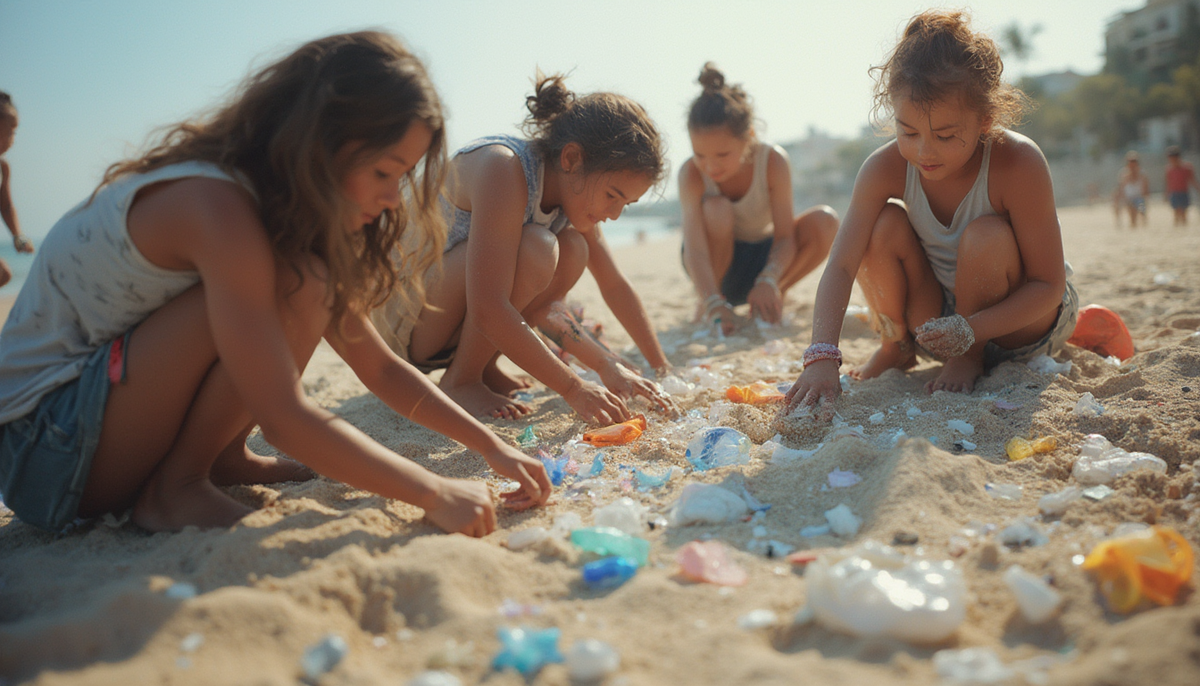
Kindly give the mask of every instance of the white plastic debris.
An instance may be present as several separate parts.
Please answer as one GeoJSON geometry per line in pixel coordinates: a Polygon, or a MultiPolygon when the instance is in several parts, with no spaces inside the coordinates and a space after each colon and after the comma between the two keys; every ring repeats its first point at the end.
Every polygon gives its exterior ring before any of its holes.
{"type": "Polygon", "coordinates": [[[975,429],[973,425],[965,421],[957,419],[952,419],[947,421],[948,428],[968,436],[973,435],[975,431],[975,429]]]}
{"type": "Polygon", "coordinates": [[[1082,491],[1083,497],[1096,502],[1101,501],[1113,495],[1116,492],[1110,487],[1104,484],[1096,486],[1090,487],[1082,491]]]}
{"type": "Polygon", "coordinates": [[[794,546],[772,539],[768,540],[763,538],[756,538],[747,542],[746,549],[749,552],[767,557],[772,559],[784,557],[794,550],[794,546]]]}
{"type": "Polygon", "coordinates": [[[922,416],[924,413],[920,409],[915,406],[909,406],[906,410],[906,415],[911,418],[922,416]]]}
{"type": "Polygon", "coordinates": [[[1070,373],[1072,366],[1071,361],[1058,362],[1048,355],[1044,354],[1040,354],[1028,362],[1027,365],[1031,370],[1041,374],[1048,374],[1052,373],[1066,375],[1070,373]]]}
{"type": "Polygon", "coordinates": [[[1007,683],[1016,676],[1015,672],[1004,664],[992,649],[979,647],[941,650],[933,655],[934,666],[939,676],[948,684],[969,684],[975,686],[982,686],[1007,683]]]}
{"type": "MultiPolygon", "coordinates": [[[[810,458],[819,451],[823,444],[818,446],[814,449],[809,450],[789,448],[779,443],[773,443],[772,451],[770,454],[770,461],[775,464],[787,463],[810,458]]],[[[768,441],[764,446],[772,442],[768,441]]]]}
{"type": "Polygon", "coordinates": [[[205,640],[204,635],[198,632],[191,632],[181,640],[180,647],[181,651],[189,653],[194,652],[202,646],[205,640]]]}
{"type": "Polygon", "coordinates": [[[1153,282],[1155,285],[1162,286],[1168,285],[1175,281],[1178,277],[1175,273],[1169,272],[1161,272],[1154,275],[1153,282]]]}
{"type": "Polygon", "coordinates": [[[1080,449],[1079,456],[1072,469],[1072,475],[1079,484],[1090,486],[1110,483],[1121,475],[1140,469],[1145,469],[1166,474],[1167,466],[1165,461],[1151,454],[1138,452],[1128,452],[1111,444],[1103,435],[1091,434],[1086,437],[1080,449]]]}
{"type": "Polygon", "coordinates": [[[825,525],[803,527],[800,532],[801,537],[809,538],[831,534],[831,527],[827,524],[825,525]]]}
{"type": "Polygon", "coordinates": [[[897,550],[873,541],[867,541],[858,545],[830,551],[808,565],[806,573],[807,600],[819,621],[832,629],[858,636],[889,636],[902,640],[925,643],[941,641],[953,634],[966,616],[966,586],[960,569],[951,561],[934,561],[922,558],[909,559],[897,550]]]}
{"type": "Polygon", "coordinates": [[[570,677],[573,681],[586,682],[598,681],[620,668],[620,656],[612,646],[602,641],[591,639],[575,641],[566,657],[566,664],[570,677]]]}
{"type": "Polygon", "coordinates": [[[187,582],[176,582],[165,590],[164,595],[169,598],[177,600],[188,600],[196,597],[198,593],[196,586],[187,582]]]}
{"type": "Polygon", "coordinates": [[[312,681],[333,669],[345,656],[349,651],[348,645],[343,637],[332,633],[326,635],[318,642],[307,649],[301,659],[301,668],[307,678],[312,681]]]}
{"type": "Polygon", "coordinates": [[[850,508],[843,503],[825,512],[824,515],[831,531],[836,535],[842,537],[852,537],[857,533],[861,525],[861,520],[853,514],[850,508]]]}
{"type": "Polygon", "coordinates": [[[868,422],[874,425],[880,424],[884,422],[886,417],[883,412],[876,412],[868,417],[868,422]]]}
{"type": "Polygon", "coordinates": [[[585,527],[582,518],[579,514],[572,512],[566,512],[556,516],[548,535],[560,538],[564,538],[569,537],[572,531],[585,527]]]}
{"type": "Polygon", "coordinates": [[[1085,392],[1079,399],[1073,409],[1073,415],[1084,418],[1093,418],[1099,416],[1104,413],[1105,409],[1095,398],[1091,392],[1085,392]]]}
{"type": "MultiPolygon", "coordinates": [[[[749,463],[752,443],[747,436],[733,428],[716,426],[710,426],[697,431],[688,444],[685,457],[697,471],[701,471],[717,467],[749,463]]],[[[715,423],[720,420],[711,419],[711,415],[723,401],[713,404],[713,409],[710,413],[710,421],[715,423]]]]}
{"type": "Polygon", "coordinates": [[[1016,598],[1021,615],[1031,624],[1041,624],[1052,616],[1062,602],[1062,595],[1047,584],[1044,579],[1025,570],[1020,565],[1012,565],[1003,573],[1003,579],[1016,598]]]}
{"type": "Polygon", "coordinates": [[[668,516],[671,526],[683,526],[696,523],[721,523],[735,520],[749,512],[749,507],[743,498],[726,489],[716,485],[700,483],[689,483],[684,489],[680,497],[671,508],[668,516]]]}
{"type": "Polygon", "coordinates": [[[695,392],[697,386],[674,375],[667,375],[660,383],[663,390],[670,395],[689,395],[695,392]]]}
{"type": "Polygon", "coordinates": [[[854,486],[862,481],[861,477],[852,471],[842,471],[836,468],[827,476],[830,487],[835,488],[842,488],[854,486]]]}
{"type": "Polygon", "coordinates": [[[449,672],[438,670],[424,671],[409,681],[406,686],[462,686],[461,680],[455,675],[449,672]]]}
{"type": "Polygon", "coordinates": [[[751,631],[770,627],[778,623],[778,616],[774,611],[766,609],[756,609],[738,618],[738,625],[741,629],[751,631]]]}
{"type": "Polygon", "coordinates": [[[548,532],[542,527],[531,527],[526,529],[513,532],[509,535],[506,544],[509,549],[515,551],[523,550],[530,547],[547,538],[548,532]]]}
{"type": "Polygon", "coordinates": [[[999,532],[998,538],[1002,544],[1012,547],[1032,546],[1034,547],[1043,545],[1049,542],[1049,538],[1036,523],[1032,517],[1026,517],[1016,520],[999,532]]]}
{"type": "Polygon", "coordinates": [[[628,497],[623,497],[607,505],[594,509],[593,514],[595,526],[616,528],[630,535],[636,536],[644,534],[646,529],[645,520],[647,508],[628,497]]]}
{"type": "Polygon", "coordinates": [[[783,353],[786,349],[786,345],[784,341],[779,339],[773,339],[764,344],[762,351],[764,355],[777,355],[783,353]]]}
{"type": "Polygon", "coordinates": [[[1038,501],[1038,507],[1041,512],[1046,515],[1055,515],[1062,514],[1072,502],[1078,501],[1082,497],[1083,493],[1082,489],[1075,486],[1070,486],[1060,491],[1043,495],[1038,501]]]}
{"type": "Polygon", "coordinates": [[[1014,484],[994,483],[990,483],[985,484],[985,489],[990,496],[996,499],[1003,499],[1017,501],[1021,500],[1023,496],[1023,489],[1019,486],[1014,484]]]}

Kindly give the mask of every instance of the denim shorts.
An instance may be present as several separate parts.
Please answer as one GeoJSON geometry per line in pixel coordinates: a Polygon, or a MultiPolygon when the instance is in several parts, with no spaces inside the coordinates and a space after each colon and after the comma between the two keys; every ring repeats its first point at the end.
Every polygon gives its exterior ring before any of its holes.
{"type": "Polygon", "coordinates": [[[47,393],[32,412],[0,427],[0,490],[5,504],[25,523],[57,533],[75,520],[100,436],[111,379],[120,380],[123,376],[127,335],[102,346],[89,357],[79,377],[47,393]]]}
{"type": "MultiPolygon", "coordinates": [[[[757,277],[767,265],[774,237],[769,237],[760,241],[750,242],[735,240],[732,261],[720,285],[721,294],[733,307],[746,303],[748,295],[755,285],[757,277]]],[[[681,261],[687,274],[686,257],[681,246],[681,261]]]]}
{"type": "MultiPolygon", "coordinates": [[[[1067,281],[1056,322],[1048,333],[1037,341],[1028,345],[1013,349],[1004,348],[990,341],[984,347],[984,367],[989,370],[1005,361],[1026,362],[1040,354],[1052,355],[1062,348],[1073,333],[1078,316],[1079,305],[1077,292],[1071,282],[1067,281]]],[[[942,317],[947,317],[955,314],[956,301],[953,293],[943,286],[943,302],[942,317]]],[[[933,360],[938,359],[919,345],[918,352],[922,357],[933,360]]]]}

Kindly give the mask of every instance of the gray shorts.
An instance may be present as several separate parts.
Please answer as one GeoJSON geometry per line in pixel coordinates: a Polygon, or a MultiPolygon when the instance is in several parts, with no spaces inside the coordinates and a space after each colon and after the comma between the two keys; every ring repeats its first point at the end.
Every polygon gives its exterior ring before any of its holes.
{"type": "Polygon", "coordinates": [[[78,378],[47,393],[33,411],[0,427],[0,490],[5,504],[25,523],[57,533],[75,520],[100,436],[110,384],[110,360],[114,343],[120,340],[115,365],[119,374],[123,373],[126,336],[102,346],[91,354],[78,378]]]}
{"type": "MultiPolygon", "coordinates": [[[[1068,279],[1065,287],[1056,322],[1049,332],[1042,338],[1031,344],[1014,349],[1007,349],[989,341],[985,346],[984,355],[984,368],[990,369],[1006,361],[1025,362],[1041,354],[1053,355],[1063,347],[1074,331],[1079,309],[1078,296],[1074,287],[1068,279]]],[[[943,286],[943,305],[941,316],[947,317],[955,314],[956,301],[953,293],[943,286]]],[[[927,359],[933,360],[937,358],[917,344],[918,354],[927,359]]]]}

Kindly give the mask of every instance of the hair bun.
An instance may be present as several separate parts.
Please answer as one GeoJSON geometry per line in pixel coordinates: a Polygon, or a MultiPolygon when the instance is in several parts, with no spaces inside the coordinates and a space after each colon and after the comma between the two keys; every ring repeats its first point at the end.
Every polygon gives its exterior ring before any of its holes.
{"type": "Polygon", "coordinates": [[[561,74],[555,74],[547,76],[538,71],[535,78],[535,93],[526,98],[526,105],[534,122],[545,122],[555,118],[567,110],[575,98],[574,94],[564,85],[565,76],[561,74]]]}
{"type": "Polygon", "coordinates": [[[717,68],[713,62],[706,62],[702,68],[698,81],[706,92],[713,92],[720,91],[725,85],[725,75],[717,68]]]}

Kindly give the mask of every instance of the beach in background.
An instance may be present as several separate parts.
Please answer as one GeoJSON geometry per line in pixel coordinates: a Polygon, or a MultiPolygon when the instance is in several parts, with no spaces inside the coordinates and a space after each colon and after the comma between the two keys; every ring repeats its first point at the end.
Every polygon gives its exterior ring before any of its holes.
{"type": "MultiPolygon", "coordinates": [[[[231,530],[146,534],[117,516],[83,523],[55,537],[0,513],[0,677],[7,684],[293,684],[303,676],[302,657],[331,634],[345,640],[346,655],[316,680],[323,684],[404,684],[425,669],[444,669],[469,685],[574,684],[563,664],[548,664],[534,680],[490,669],[503,627],[557,628],[563,652],[584,638],[607,642],[621,659],[608,684],[937,684],[939,651],[980,648],[1019,684],[1196,684],[1200,676],[1200,598],[1189,586],[1167,607],[1145,605],[1129,616],[1109,611],[1094,578],[1079,567],[1084,555],[1112,534],[1151,524],[1173,527],[1200,551],[1200,514],[1193,466],[1200,456],[1200,226],[1172,229],[1166,206],[1153,204],[1148,229],[1116,228],[1110,206],[1062,209],[1064,245],[1083,304],[1100,303],[1122,314],[1139,352],[1121,365],[1072,345],[1057,356],[1070,370],[1042,374],[1023,364],[1003,364],[980,381],[973,395],[922,392],[939,367],[932,362],[849,385],[837,408],[847,430],[792,433],[780,439],[799,454],[762,448],[778,429],[774,409],[727,405],[725,385],[793,382],[809,339],[817,273],[788,293],[785,326],[762,330],[748,322],[720,340],[690,321],[696,301],[679,264],[679,233],[649,231],[641,245],[606,226],[618,263],[637,289],[680,376],[710,385],[676,396],[691,418],[675,422],[638,405],[650,422],[646,433],[629,445],[606,449],[603,474],[583,486],[572,476],[544,509],[500,513],[500,530],[483,540],[439,534],[415,508],[321,478],[306,483],[230,488],[232,496],[259,509],[231,530]],[[888,545],[900,538],[902,558],[950,562],[966,586],[952,607],[963,619],[949,637],[930,642],[850,635],[809,611],[820,593],[807,569],[777,556],[786,549],[832,555],[870,541],[888,545]],[[581,565],[594,558],[555,534],[520,552],[505,546],[515,532],[593,523],[594,511],[625,496],[644,506],[651,521],[639,534],[651,544],[647,565],[618,589],[591,589],[581,581],[581,565]],[[1154,454],[1167,463],[1167,473],[1139,472],[1114,480],[1107,498],[1073,500],[1058,514],[1041,515],[1038,499],[1076,485],[1071,467],[1087,434],[1102,434],[1122,449],[1154,454]],[[661,525],[688,486],[720,483],[772,507],[752,522],[738,516],[721,524],[661,525]],[[692,472],[684,453],[693,432],[708,424],[736,427],[755,443],[749,464],[692,472]],[[722,587],[684,580],[674,557],[696,539],[722,541],[749,579],[742,587],[722,587]],[[1013,564],[1049,582],[1063,602],[1047,619],[1026,620],[1003,576],[1013,564]],[[1014,436],[1054,436],[1058,448],[1017,463],[1005,459],[1005,443],[1014,436]],[[861,521],[856,533],[814,533],[839,504],[861,521]],[[640,491],[632,470],[659,477],[675,469],[666,486],[640,491]],[[1100,415],[1082,416],[1073,410],[1087,392],[1104,408],[1100,415]]],[[[438,473],[486,481],[496,492],[508,488],[475,454],[398,416],[370,394],[324,343],[302,377],[308,395],[386,445],[438,473]]],[[[558,396],[537,384],[532,390],[533,414],[520,421],[488,421],[490,428],[513,443],[530,426],[547,452],[556,456],[586,428],[558,396]]],[[[587,275],[572,294],[617,349],[640,361],[587,275]]],[[[848,365],[862,364],[876,347],[876,337],[862,321],[850,315],[841,342],[848,365]]],[[[256,435],[251,447],[268,453],[273,449],[256,435]]],[[[594,453],[578,451],[585,471],[594,453]]]]}

